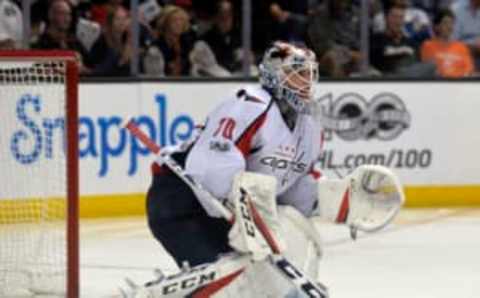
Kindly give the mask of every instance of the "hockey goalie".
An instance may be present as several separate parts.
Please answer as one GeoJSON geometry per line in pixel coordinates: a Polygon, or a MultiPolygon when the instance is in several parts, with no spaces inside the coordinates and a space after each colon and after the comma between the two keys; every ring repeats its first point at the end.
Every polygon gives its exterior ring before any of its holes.
{"type": "Polygon", "coordinates": [[[404,195],[397,177],[385,167],[373,165],[360,166],[342,179],[328,179],[316,170],[315,163],[321,154],[322,130],[313,96],[317,75],[316,57],[311,50],[276,41],[266,52],[260,66],[260,86],[248,86],[235,92],[209,114],[205,126],[194,141],[170,150],[163,150],[152,167],[153,180],[147,195],[147,217],[151,232],[181,268],[178,274],[167,276],[160,274],[158,278],[145,284],[136,285],[129,281],[130,288],[123,291],[124,297],[327,297],[329,292],[318,277],[318,266],[322,254],[320,237],[313,223],[317,217],[349,227],[353,233],[357,231],[374,232],[384,227],[392,221],[404,202],[404,195]]]}

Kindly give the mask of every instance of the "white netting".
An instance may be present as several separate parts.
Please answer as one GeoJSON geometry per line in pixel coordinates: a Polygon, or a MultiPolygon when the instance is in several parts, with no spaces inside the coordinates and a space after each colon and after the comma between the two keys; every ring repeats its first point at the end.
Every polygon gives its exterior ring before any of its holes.
{"type": "Polygon", "coordinates": [[[66,63],[61,61],[25,62],[11,57],[7,62],[0,57],[0,297],[27,297],[38,293],[66,296],[66,219],[67,193],[65,138],[66,89],[65,84],[66,63]]]}

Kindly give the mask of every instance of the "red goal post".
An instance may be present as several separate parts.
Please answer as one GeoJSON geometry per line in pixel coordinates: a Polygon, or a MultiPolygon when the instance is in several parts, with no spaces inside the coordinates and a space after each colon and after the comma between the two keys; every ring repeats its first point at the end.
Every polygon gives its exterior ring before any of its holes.
{"type": "Polygon", "coordinates": [[[78,134],[78,71],[76,53],[69,51],[40,51],[21,50],[17,51],[0,51],[0,118],[3,122],[0,126],[0,185],[0,296],[28,293],[35,294],[39,293],[71,298],[79,297],[79,220],[78,199],[79,195],[78,134]]]}

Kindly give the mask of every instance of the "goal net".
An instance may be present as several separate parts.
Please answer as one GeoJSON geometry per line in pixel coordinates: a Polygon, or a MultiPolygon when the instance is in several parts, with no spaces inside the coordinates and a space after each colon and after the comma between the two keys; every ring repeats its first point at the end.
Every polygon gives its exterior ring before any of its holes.
{"type": "Polygon", "coordinates": [[[63,51],[0,51],[0,297],[28,297],[38,295],[44,295],[56,297],[78,297],[78,132],[77,93],[78,77],[74,53],[63,51]]]}

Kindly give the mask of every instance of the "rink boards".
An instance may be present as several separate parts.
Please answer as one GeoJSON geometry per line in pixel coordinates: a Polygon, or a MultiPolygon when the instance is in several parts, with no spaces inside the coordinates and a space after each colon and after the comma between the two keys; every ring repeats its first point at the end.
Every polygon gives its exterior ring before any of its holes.
{"type": "MultiPolygon", "coordinates": [[[[393,169],[406,187],[408,207],[426,206],[480,205],[480,164],[477,151],[480,147],[479,86],[474,82],[347,82],[327,82],[318,85],[317,98],[321,99],[324,123],[327,128],[324,143],[325,153],[319,163],[329,176],[343,175],[356,166],[367,163],[383,164],[393,169]]],[[[122,121],[134,116],[139,124],[155,141],[163,146],[177,144],[190,136],[195,125],[203,123],[208,112],[228,94],[232,94],[246,83],[238,82],[149,82],[145,83],[84,83],[80,85],[79,103],[80,117],[79,127],[81,214],[88,217],[117,215],[140,214],[144,212],[143,197],[150,181],[150,164],[154,157],[125,131],[120,129],[122,121]]],[[[42,146],[29,164],[20,163],[15,158],[30,154],[29,146],[18,147],[25,151],[12,154],[8,140],[20,132],[24,132],[26,144],[38,142],[38,135],[46,137],[46,132],[34,134],[26,122],[36,124],[39,129],[52,117],[47,111],[48,95],[36,90],[34,96],[41,98],[39,107],[24,107],[25,115],[18,115],[18,99],[12,99],[12,104],[2,106],[2,113],[7,113],[15,125],[7,126],[6,138],[1,151],[10,168],[9,173],[21,176],[26,167],[45,167],[46,171],[64,155],[61,145],[51,148],[42,146]]],[[[54,138],[61,138],[61,134],[53,134],[54,138]]],[[[5,198],[0,189],[0,198],[5,198]]],[[[54,140],[52,144],[62,143],[54,140]]]]}

